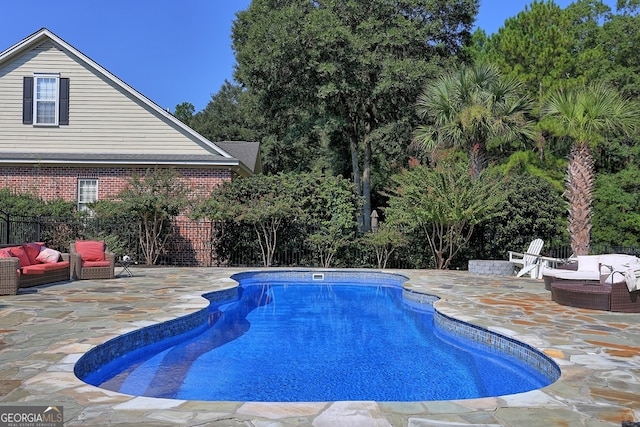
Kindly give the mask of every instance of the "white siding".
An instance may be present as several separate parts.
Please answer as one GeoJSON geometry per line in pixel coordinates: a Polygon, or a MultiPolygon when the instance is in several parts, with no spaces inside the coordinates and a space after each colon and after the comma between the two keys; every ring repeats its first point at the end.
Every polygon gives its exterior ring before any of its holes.
{"type": "Polygon", "coordinates": [[[0,152],[104,153],[171,154],[212,154],[211,149],[146,105],[135,98],[93,69],[61,49],[51,41],[46,41],[0,69],[0,152]],[[69,125],[48,128],[22,124],[22,93],[23,77],[32,76],[34,72],[60,73],[60,77],[70,77],[70,96],[69,125]]]}

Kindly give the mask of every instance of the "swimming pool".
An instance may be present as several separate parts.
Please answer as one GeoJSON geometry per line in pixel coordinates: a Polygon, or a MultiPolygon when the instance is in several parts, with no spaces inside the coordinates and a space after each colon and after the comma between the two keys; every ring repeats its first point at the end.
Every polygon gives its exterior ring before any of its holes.
{"type": "Polygon", "coordinates": [[[76,365],[76,375],[90,384],[129,394],[195,400],[272,401],[315,401],[360,400],[394,401],[444,400],[512,394],[542,387],[556,380],[560,371],[550,359],[530,347],[493,333],[438,314],[429,303],[437,298],[409,293],[400,287],[407,277],[389,273],[336,271],[277,271],[273,272],[250,272],[232,276],[240,283],[240,287],[205,295],[212,301],[209,308],[180,319],[131,333],[92,349],[76,365]]]}

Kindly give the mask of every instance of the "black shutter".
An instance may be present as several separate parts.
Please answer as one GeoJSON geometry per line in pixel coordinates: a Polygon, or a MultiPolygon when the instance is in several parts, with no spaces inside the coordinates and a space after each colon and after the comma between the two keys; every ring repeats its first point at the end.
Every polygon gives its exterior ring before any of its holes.
{"type": "Polygon", "coordinates": [[[33,124],[33,77],[24,77],[23,82],[23,124],[33,124]]]}
{"type": "Polygon", "coordinates": [[[59,125],[69,125],[69,78],[60,78],[59,81],[59,125]]]}

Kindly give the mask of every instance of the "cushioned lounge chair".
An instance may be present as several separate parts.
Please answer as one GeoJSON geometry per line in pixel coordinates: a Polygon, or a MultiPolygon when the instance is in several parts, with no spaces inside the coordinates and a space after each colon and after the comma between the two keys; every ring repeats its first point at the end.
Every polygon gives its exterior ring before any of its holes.
{"type": "Polygon", "coordinates": [[[557,268],[542,267],[542,275],[545,280],[545,287],[549,290],[549,284],[557,279],[580,281],[589,281],[598,282],[602,279],[608,284],[613,284],[614,272],[616,272],[616,281],[625,281],[624,272],[633,266],[640,266],[640,259],[632,255],[620,254],[602,254],[600,255],[587,255],[575,257],[569,262],[557,268]]]}
{"type": "Polygon", "coordinates": [[[70,251],[71,272],[72,278],[77,280],[94,279],[109,279],[114,278],[115,262],[115,255],[107,250],[105,242],[101,241],[83,240],[79,240],[71,244],[70,251]]]}
{"type": "Polygon", "coordinates": [[[545,287],[551,291],[553,301],[569,306],[618,312],[640,313],[640,290],[637,290],[638,282],[637,272],[640,272],[640,259],[631,255],[619,254],[603,254],[597,255],[578,256],[575,260],[557,268],[543,268],[543,276],[545,280],[545,287]]]}

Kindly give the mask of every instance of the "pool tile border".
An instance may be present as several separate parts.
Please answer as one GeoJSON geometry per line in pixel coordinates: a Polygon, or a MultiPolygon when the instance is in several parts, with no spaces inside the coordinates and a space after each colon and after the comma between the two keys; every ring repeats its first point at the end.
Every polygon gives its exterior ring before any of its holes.
{"type": "MultiPolygon", "coordinates": [[[[361,278],[374,281],[378,284],[383,285],[400,285],[410,279],[407,276],[397,273],[373,271],[369,270],[352,270],[316,269],[297,269],[295,270],[263,271],[246,271],[232,275],[231,278],[237,281],[245,280],[250,278],[258,280],[263,277],[268,278],[272,282],[291,282],[310,283],[329,282],[347,279],[356,274],[361,278]],[[320,280],[313,277],[319,274],[324,274],[324,278],[320,280]]],[[[367,285],[370,283],[363,283],[367,285]]]]}
{"type": "MultiPolygon", "coordinates": [[[[550,357],[526,343],[503,335],[447,315],[434,308],[434,324],[441,329],[457,336],[463,337],[485,346],[491,351],[505,353],[516,358],[542,374],[551,382],[557,381],[561,374],[560,368],[550,357]]],[[[418,292],[405,288],[403,288],[403,297],[408,300],[423,304],[433,305],[440,300],[439,296],[418,292]]]]}
{"type": "MultiPolygon", "coordinates": [[[[207,306],[195,312],[163,322],[141,328],[111,339],[104,343],[94,347],[82,356],[74,366],[74,373],[79,379],[84,379],[96,372],[102,367],[119,358],[150,344],[154,344],[162,340],[174,338],[187,333],[191,335],[197,334],[215,320],[209,318],[211,308],[207,306]]],[[[212,303],[219,303],[236,299],[238,295],[238,287],[233,287],[207,293],[202,295],[212,303]]]]}
{"type": "Polygon", "coordinates": [[[469,323],[451,317],[440,312],[436,309],[435,311],[434,320],[435,325],[444,330],[455,335],[463,337],[485,346],[492,352],[500,353],[504,353],[514,357],[531,367],[546,377],[551,383],[556,381],[560,377],[561,373],[560,367],[549,357],[542,352],[527,344],[520,341],[469,323]]]}

